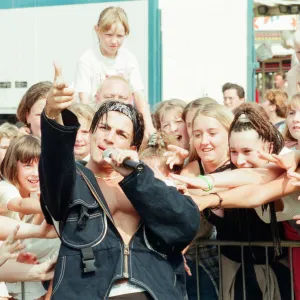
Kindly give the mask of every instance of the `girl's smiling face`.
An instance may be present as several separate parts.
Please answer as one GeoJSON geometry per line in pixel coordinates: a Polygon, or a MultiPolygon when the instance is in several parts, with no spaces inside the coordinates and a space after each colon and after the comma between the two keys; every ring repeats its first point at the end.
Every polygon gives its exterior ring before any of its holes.
{"type": "Polygon", "coordinates": [[[269,142],[264,142],[259,136],[257,132],[253,129],[239,132],[231,132],[229,143],[230,155],[232,163],[238,168],[258,168],[263,166],[268,162],[259,158],[259,151],[269,152],[271,151],[270,147],[271,147],[269,142]]]}
{"type": "Polygon", "coordinates": [[[28,197],[31,192],[33,192],[39,191],[40,188],[39,183],[39,179],[38,168],[39,160],[37,159],[27,163],[23,163],[19,161],[17,163],[18,180],[20,193],[22,195],[28,195],[28,197]]]}

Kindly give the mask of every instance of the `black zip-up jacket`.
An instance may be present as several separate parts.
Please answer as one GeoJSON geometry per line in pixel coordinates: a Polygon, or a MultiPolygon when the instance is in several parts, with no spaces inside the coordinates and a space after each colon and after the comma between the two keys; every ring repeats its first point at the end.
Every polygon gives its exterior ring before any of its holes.
{"type": "Polygon", "coordinates": [[[192,241],[198,230],[200,222],[200,214],[197,207],[190,197],[182,195],[173,187],[169,187],[163,182],[155,178],[151,169],[147,165],[142,173],[133,172],[122,180],[119,184],[125,194],[141,217],[141,221],[129,245],[125,245],[115,226],[106,201],[94,176],[90,170],[75,163],[73,150],[79,124],[75,115],[67,110],[62,111],[64,126],[48,118],[43,113],[41,117],[42,147],[39,169],[41,188],[41,202],[47,220],[58,224],[62,243],[55,272],[52,296],[52,300],[63,300],[86,299],[91,300],[108,299],[110,289],[116,280],[126,278],[132,283],[145,289],[155,300],[175,300],[186,299],[185,278],[185,273],[181,251],[192,241]]]}

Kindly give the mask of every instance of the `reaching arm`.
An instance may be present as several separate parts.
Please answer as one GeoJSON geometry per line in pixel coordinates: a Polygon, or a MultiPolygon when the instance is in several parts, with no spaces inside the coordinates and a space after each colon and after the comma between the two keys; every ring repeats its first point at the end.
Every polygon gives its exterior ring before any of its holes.
{"type": "Polygon", "coordinates": [[[31,265],[17,262],[13,260],[8,260],[5,264],[0,267],[0,281],[9,282],[22,282],[26,281],[30,282],[35,281],[42,281],[51,280],[54,275],[54,267],[56,262],[56,258],[47,261],[41,264],[35,265],[31,265]]]}
{"type": "Polygon", "coordinates": [[[19,198],[19,197],[10,200],[7,205],[8,210],[18,212],[26,215],[33,214],[38,214],[42,213],[41,205],[39,200],[34,198],[19,198]]]}
{"type": "Polygon", "coordinates": [[[74,90],[65,83],[62,78],[62,73],[61,69],[54,65],[55,69],[54,83],[47,96],[46,105],[41,117],[41,130],[42,134],[41,143],[41,155],[39,163],[39,171],[41,194],[41,203],[47,210],[53,218],[57,221],[63,220],[68,210],[68,206],[71,199],[76,177],[76,171],[74,153],[74,148],[77,132],[80,125],[75,115],[66,109],[72,104],[74,94],[74,90]],[[64,125],[57,123],[54,119],[60,119],[64,125]]]}
{"type": "Polygon", "coordinates": [[[63,126],[57,123],[53,120],[47,118],[44,111],[41,117],[41,127],[42,135],[41,148],[42,148],[39,167],[41,194],[41,199],[52,217],[57,221],[63,220],[67,212],[70,199],[72,194],[72,190],[75,183],[76,173],[74,154],[74,146],[79,125],[78,121],[75,115],[67,110],[63,110],[62,115],[63,121],[65,125],[63,126]]]}
{"type": "Polygon", "coordinates": [[[37,238],[53,238],[57,237],[56,233],[53,227],[54,226],[49,225],[44,222],[40,225],[38,225],[28,224],[21,221],[14,220],[10,218],[2,216],[0,216],[0,240],[5,240],[8,236],[14,229],[17,225],[21,226],[16,234],[16,238],[18,239],[37,238]]]}
{"type": "MultiPolygon", "coordinates": [[[[273,201],[281,198],[287,195],[300,190],[300,188],[291,184],[296,180],[288,178],[286,172],[274,180],[262,185],[256,184],[243,186],[226,191],[220,192],[219,195],[223,199],[222,204],[222,208],[254,208],[273,201]]],[[[219,200],[218,196],[212,194],[207,196],[201,197],[194,195],[191,196],[201,210],[208,207],[214,207],[219,205],[219,200]]],[[[299,173],[300,169],[297,170],[299,173]]]]}
{"type": "Polygon", "coordinates": [[[220,188],[231,188],[249,184],[263,184],[269,182],[273,180],[286,171],[276,165],[272,164],[268,164],[265,168],[256,168],[238,169],[226,172],[223,172],[212,174],[213,179],[215,180],[215,186],[220,188]]]}
{"type": "Polygon", "coordinates": [[[238,169],[224,172],[216,173],[211,174],[204,176],[206,180],[198,177],[187,177],[174,174],[170,174],[173,178],[187,184],[189,187],[200,188],[205,190],[209,188],[207,182],[208,180],[214,187],[221,188],[233,188],[252,184],[254,185],[259,184],[263,184],[272,181],[285,172],[285,170],[274,164],[268,164],[265,168],[243,169],[238,169]]]}

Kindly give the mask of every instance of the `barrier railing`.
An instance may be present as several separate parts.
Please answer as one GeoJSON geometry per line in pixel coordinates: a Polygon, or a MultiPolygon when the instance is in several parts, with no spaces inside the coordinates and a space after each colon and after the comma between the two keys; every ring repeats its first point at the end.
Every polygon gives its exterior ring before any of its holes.
{"type": "MultiPolygon", "coordinates": [[[[266,242],[252,242],[249,245],[249,242],[224,241],[214,240],[201,240],[197,242],[196,253],[196,258],[197,266],[199,261],[199,247],[204,246],[216,246],[218,251],[219,271],[219,279],[220,277],[219,286],[219,300],[223,300],[223,290],[222,273],[221,250],[221,246],[228,246],[241,247],[242,271],[243,296],[243,300],[247,300],[246,294],[245,270],[244,259],[244,247],[254,246],[257,247],[265,247],[266,262],[267,278],[268,300],[274,300],[271,297],[270,290],[269,263],[268,265],[269,258],[268,247],[274,248],[274,243],[270,241],[266,242]]],[[[300,241],[281,241],[281,248],[288,248],[289,258],[290,277],[291,291],[291,299],[294,300],[294,293],[293,260],[293,253],[292,249],[300,247],[300,241]]],[[[196,268],[197,284],[199,288],[199,277],[198,268],[196,268]]],[[[198,288],[197,292],[198,300],[200,300],[200,293],[198,288]]],[[[282,300],[288,300],[287,298],[282,300]]],[[[248,299],[249,300],[253,299],[248,299]]]]}

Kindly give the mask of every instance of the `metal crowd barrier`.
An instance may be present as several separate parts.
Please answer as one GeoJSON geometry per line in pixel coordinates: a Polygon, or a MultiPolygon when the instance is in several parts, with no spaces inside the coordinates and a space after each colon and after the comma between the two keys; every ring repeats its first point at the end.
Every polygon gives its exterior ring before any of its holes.
{"type": "MultiPolygon", "coordinates": [[[[219,276],[220,280],[219,283],[219,300],[223,300],[223,296],[222,294],[223,290],[222,275],[221,250],[221,246],[232,246],[241,247],[242,268],[242,272],[243,278],[242,277],[243,287],[243,300],[247,300],[246,295],[245,269],[244,262],[244,247],[254,246],[259,247],[264,247],[266,255],[266,262],[268,262],[268,248],[272,247],[273,249],[274,245],[272,241],[264,242],[251,242],[249,245],[249,242],[222,241],[216,240],[201,240],[197,243],[196,252],[196,261],[198,266],[199,258],[199,247],[204,246],[216,246],[218,251],[219,271],[219,276]]],[[[291,285],[291,300],[294,300],[294,289],[293,266],[293,254],[292,249],[300,247],[300,241],[281,241],[281,248],[289,248],[289,262],[291,285]]],[[[269,265],[270,264],[266,263],[267,277],[268,300],[273,300],[271,298],[269,284],[269,265]]],[[[197,286],[199,287],[199,276],[198,267],[196,268],[197,286]]],[[[199,288],[198,287],[197,294],[198,300],[200,300],[199,288]]],[[[282,300],[288,300],[287,298],[282,300]]]]}

